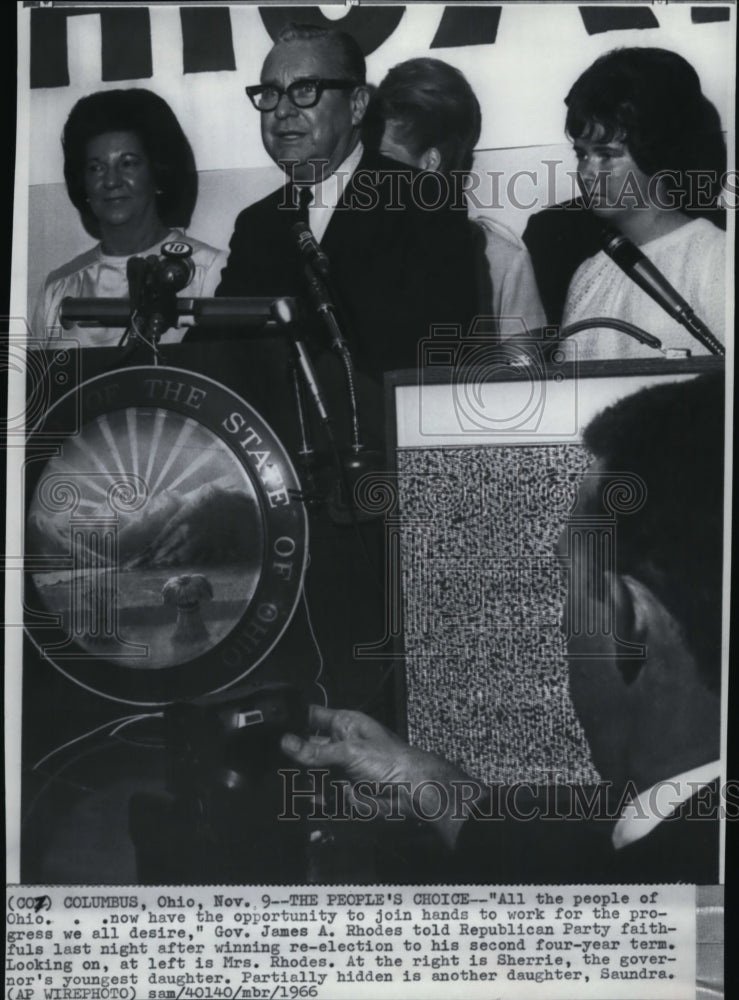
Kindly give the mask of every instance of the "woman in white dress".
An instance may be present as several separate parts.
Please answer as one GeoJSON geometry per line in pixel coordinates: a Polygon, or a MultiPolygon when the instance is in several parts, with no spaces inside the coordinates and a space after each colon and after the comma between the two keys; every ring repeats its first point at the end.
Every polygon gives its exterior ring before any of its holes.
{"type": "MultiPolygon", "coordinates": [[[[725,265],[726,243],[719,200],[726,161],[725,144],[717,111],[702,93],[698,76],[690,63],[672,51],[655,48],[622,48],[603,55],[578,78],[567,98],[566,130],[574,145],[580,189],[595,216],[639,247],[720,341],[725,341],[725,265]]],[[[663,349],[674,356],[709,353],[708,349],[656,303],[603,250],[585,261],[572,277],[564,309],[563,328],[578,321],[602,317],[625,320],[658,337],[663,349]]],[[[604,327],[573,335],[562,342],[567,354],[580,360],[600,358],[659,357],[659,352],[626,334],[604,327]]]]}
{"type": "MultiPolygon", "coordinates": [[[[34,313],[33,334],[37,346],[43,346],[60,333],[60,308],[63,297],[129,298],[127,264],[130,256],[158,256],[164,243],[185,241],[192,249],[192,276],[179,295],[191,297],[211,296],[218,284],[227,255],[185,233],[197,199],[198,180],[192,149],[173,111],[161,97],[145,89],[99,91],[76,102],[63,130],[64,174],[69,196],[87,232],[99,241],[95,246],[48,274],[34,313]]],[[[124,329],[75,327],[63,332],[66,338],[75,338],[82,347],[118,345],[124,329]]],[[[173,327],[160,338],[163,343],[180,341],[185,330],[173,327]]]]}

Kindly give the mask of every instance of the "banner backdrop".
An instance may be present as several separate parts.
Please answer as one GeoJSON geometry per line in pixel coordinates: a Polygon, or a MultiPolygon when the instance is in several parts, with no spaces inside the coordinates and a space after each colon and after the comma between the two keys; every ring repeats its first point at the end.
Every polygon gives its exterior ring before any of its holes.
{"type": "Polygon", "coordinates": [[[368,81],[377,85],[394,64],[423,55],[442,59],[465,72],[482,105],[482,130],[475,167],[499,178],[482,194],[482,209],[521,235],[530,212],[573,195],[574,160],[564,134],[564,97],[579,74],[602,53],[618,46],[645,45],[669,48],[686,57],[697,68],[705,94],[716,105],[726,128],[733,89],[733,7],[684,4],[624,7],[518,3],[505,5],[284,6],[90,6],[33,9],[30,19],[30,123],[28,169],[30,191],[28,301],[29,315],[44,275],[91,245],[63,186],[63,160],[59,138],[68,113],[78,98],[98,89],[145,86],[168,100],[191,142],[200,174],[200,193],[191,233],[215,246],[226,247],[237,212],[281,184],[281,175],[262,147],[258,115],[245,97],[244,86],[256,82],[273,37],[285,21],[332,22],[355,35],[367,55],[368,81]]]}

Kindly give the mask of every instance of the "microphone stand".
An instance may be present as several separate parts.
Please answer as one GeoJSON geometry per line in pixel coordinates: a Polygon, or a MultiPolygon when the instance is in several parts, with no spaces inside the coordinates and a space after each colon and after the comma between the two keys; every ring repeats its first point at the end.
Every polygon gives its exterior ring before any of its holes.
{"type": "Polygon", "coordinates": [[[336,456],[340,478],[337,502],[332,511],[332,516],[336,523],[357,522],[357,512],[353,506],[350,478],[355,481],[365,471],[371,459],[372,453],[366,451],[361,439],[358,410],[355,372],[352,358],[341,329],[330,291],[330,264],[329,259],[316,240],[308,224],[301,219],[290,228],[299,253],[304,263],[303,271],[309,295],[315,309],[328,331],[331,347],[341,362],[348,398],[350,417],[350,454],[343,458],[336,450],[336,456]]]}
{"type": "MultiPolygon", "coordinates": [[[[130,311],[127,327],[119,342],[119,346],[125,346],[123,358],[129,357],[139,343],[145,345],[152,353],[152,361],[155,366],[160,363],[159,341],[165,332],[176,325],[178,314],[177,291],[184,287],[192,277],[191,252],[183,257],[187,262],[185,271],[180,274],[176,272],[163,276],[160,270],[162,261],[154,254],[146,258],[135,256],[128,259],[127,274],[129,289],[130,311]]],[[[177,257],[173,257],[170,262],[173,268],[178,265],[177,257]]],[[[162,250],[166,255],[168,243],[162,250]]]]}
{"type": "Polygon", "coordinates": [[[361,442],[356,394],[356,386],[353,362],[341,330],[333,303],[325,283],[310,263],[305,263],[304,271],[310,294],[317,312],[324,322],[329,333],[332,347],[339,358],[344,370],[350,409],[351,429],[351,449],[356,455],[365,449],[361,442]]]}
{"type": "Polygon", "coordinates": [[[331,446],[335,449],[333,430],[317,378],[304,343],[297,335],[295,325],[295,312],[293,304],[284,299],[276,299],[272,306],[272,315],[287,336],[291,347],[291,355],[288,365],[296,406],[300,439],[299,455],[304,474],[305,489],[299,497],[308,508],[320,506],[322,499],[315,480],[316,460],[306,413],[304,393],[306,388],[310,394],[331,446]]]}
{"type": "Polygon", "coordinates": [[[373,519],[377,515],[363,513],[357,510],[353,502],[352,482],[356,482],[361,475],[368,470],[368,462],[376,458],[373,453],[366,450],[361,438],[356,391],[355,371],[350,352],[342,333],[331,297],[323,280],[311,263],[305,263],[304,271],[308,289],[315,308],[328,330],[332,347],[342,364],[349,403],[351,436],[349,457],[342,458],[332,440],[339,474],[339,492],[335,503],[331,505],[331,516],[336,524],[352,524],[358,526],[359,522],[373,519]]]}
{"type": "Polygon", "coordinates": [[[157,366],[160,360],[158,341],[165,329],[160,329],[161,323],[155,323],[151,311],[154,305],[152,301],[151,284],[153,271],[151,262],[152,258],[133,256],[127,261],[127,275],[130,305],[127,324],[117,346],[125,348],[120,359],[123,363],[131,356],[138,345],[142,344],[152,352],[152,365],[157,366]],[[140,318],[143,322],[143,330],[139,325],[140,318]]]}
{"type": "Polygon", "coordinates": [[[627,321],[605,317],[596,317],[578,321],[559,329],[547,326],[532,331],[525,337],[512,337],[498,346],[503,358],[513,348],[518,350],[518,357],[509,357],[503,362],[513,367],[530,368],[540,362],[546,365],[553,363],[553,357],[561,343],[567,338],[585,330],[605,327],[615,329],[627,334],[641,343],[661,351],[661,341],[655,336],[627,321]],[[556,340],[550,335],[557,331],[556,340]],[[531,351],[531,348],[535,348],[535,357],[531,351]]]}
{"type": "Polygon", "coordinates": [[[641,343],[658,350],[662,349],[662,343],[656,336],[627,321],[606,317],[595,317],[577,321],[559,330],[559,341],[585,330],[595,328],[612,328],[629,335],[641,343]]]}
{"type": "Polygon", "coordinates": [[[300,379],[298,363],[296,357],[292,356],[288,363],[297,413],[300,444],[298,452],[305,485],[305,490],[301,492],[298,498],[302,500],[307,508],[316,508],[324,501],[316,484],[316,454],[312,441],[305,408],[304,387],[300,379]]]}

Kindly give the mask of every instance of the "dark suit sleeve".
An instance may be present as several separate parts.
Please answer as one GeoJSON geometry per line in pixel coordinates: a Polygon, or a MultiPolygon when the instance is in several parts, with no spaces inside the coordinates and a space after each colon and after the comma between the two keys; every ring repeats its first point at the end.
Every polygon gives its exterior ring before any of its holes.
{"type": "Polygon", "coordinates": [[[610,840],[613,823],[595,792],[595,786],[583,786],[582,795],[573,797],[573,786],[534,786],[525,783],[515,786],[500,786],[494,789],[490,797],[480,808],[480,815],[471,817],[464,825],[455,846],[453,865],[459,881],[508,884],[525,883],[559,883],[602,880],[609,871],[613,852],[610,840]],[[602,811],[605,815],[587,820],[583,815],[583,803],[593,814],[602,811]]]}
{"type": "Polygon", "coordinates": [[[580,198],[569,202],[552,206],[532,215],[528,221],[523,237],[531,258],[542,303],[549,322],[559,324],[562,318],[569,284],[576,270],[584,260],[598,252],[600,245],[599,237],[600,229],[597,219],[584,206],[580,198]]]}
{"type": "Polygon", "coordinates": [[[609,786],[583,786],[501,787],[495,790],[495,801],[481,808],[482,815],[468,819],[458,837],[453,860],[454,874],[459,882],[526,883],[667,883],[712,884],[718,880],[719,836],[719,802],[718,783],[703,788],[673,815],[662,820],[648,835],[617,851],[611,840],[618,804],[598,795],[601,788],[605,797],[609,786]]]}
{"type": "MultiPolygon", "coordinates": [[[[419,173],[384,159],[380,165],[360,166],[351,179],[343,202],[335,208],[321,243],[331,263],[331,292],[358,370],[380,384],[385,370],[415,368],[423,354],[422,342],[429,337],[432,325],[454,326],[466,332],[474,315],[477,297],[473,242],[465,206],[453,207],[447,199],[434,202],[434,189],[422,190],[414,180],[419,173]]],[[[227,265],[216,293],[220,296],[297,296],[306,304],[304,333],[317,352],[327,347],[328,339],[307,298],[303,267],[290,231],[296,212],[285,209],[284,191],[279,191],[242,211],[236,222],[227,265]]]]}
{"type": "Polygon", "coordinates": [[[222,274],[222,280],[216,292],[217,296],[295,296],[305,293],[301,265],[290,229],[296,218],[296,210],[287,204],[284,189],[281,188],[245,209],[237,217],[229,247],[229,258],[222,274]]]}
{"type": "Polygon", "coordinates": [[[216,291],[216,296],[225,297],[231,297],[255,294],[250,288],[250,276],[252,272],[250,265],[250,251],[248,211],[242,211],[235,221],[234,231],[229,246],[229,254],[226,265],[221,274],[221,281],[216,291]]]}
{"type": "Polygon", "coordinates": [[[429,338],[432,326],[455,326],[465,333],[476,311],[476,273],[473,242],[464,205],[455,208],[446,200],[434,202],[434,190],[423,191],[416,172],[386,160],[382,169],[359,169],[353,180],[356,186],[348,195],[346,208],[337,209],[322,244],[331,259],[349,339],[356,352],[357,363],[375,378],[390,369],[415,368],[424,357],[423,342],[429,338]]]}

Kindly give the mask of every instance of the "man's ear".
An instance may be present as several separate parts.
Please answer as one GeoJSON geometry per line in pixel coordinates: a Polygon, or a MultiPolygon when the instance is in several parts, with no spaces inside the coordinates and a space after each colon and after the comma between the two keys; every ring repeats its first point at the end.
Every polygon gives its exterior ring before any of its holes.
{"type": "Polygon", "coordinates": [[[439,170],[441,162],[441,154],[438,148],[434,147],[429,147],[422,155],[417,166],[422,170],[435,172],[439,170]]]}
{"type": "MultiPolygon", "coordinates": [[[[622,598],[629,601],[632,624],[631,640],[644,644],[646,658],[642,662],[646,667],[634,675],[639,678],[642,693],[649,692],[650,697],[656,697],[655,692],[676,692],[683,701],[687,698],[703,699],[708,693],[699,665],[686,643],[683,626],[648,583],[625,574],[621,579],[622,598]]],[[[620,665],[625,677],[629,674],[628,660],[623,660],[620,665]]]]}
{"type": "Polygon", "coordinates": [[[370,91],[368,87],[364,85],[360,85],[353,90],[351,96],[352,120],[352,125],[357,126],[362,122],[366,113],[370,98],[370,91]]]}
{"type": "Polygon", "coordinates": [[[650,586],[642,581],[628,574],[614,574],[616,583],[615,587],[617,612],[618,618],[624,620],[624,633],[622,637],[637,642],[645,643],[656,629],[675,628],[673,617],[650,586]],[[625,634],[628,629],[630,635],[625,634]]]}
{"type": "Polygon", "coordinates": [[[640,581],[632,577],[611,571],[607,573],[608,585],[611,589],[614,613],[614,624],[617,646],[633,648],[634,654],[641,649],[641,655],[617,655],[617,662],[625,683],[630,686],[641,674],[647,656],[653,618],[653,595],[650,589],[640,581]]]}
{"type": "Polygon", "coordinates": [[[669,667],[670,676],[675,677],[676,663],[684,649],[684,638],[681,626],[649,584],[632,576],[614,574],[616,582],[616,620],[617,634],[620,640],[643,646],[646,659],[637,661],[624,658],[620,665],[625,678],[630,681],[641,675],[650,684],[657,682],[665,664],[669,667]],[[646,662],[651,665],[646,675],[635,666],[646,662]]]}

